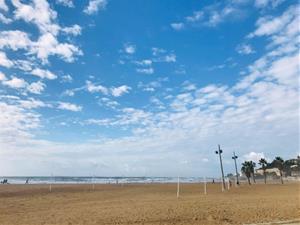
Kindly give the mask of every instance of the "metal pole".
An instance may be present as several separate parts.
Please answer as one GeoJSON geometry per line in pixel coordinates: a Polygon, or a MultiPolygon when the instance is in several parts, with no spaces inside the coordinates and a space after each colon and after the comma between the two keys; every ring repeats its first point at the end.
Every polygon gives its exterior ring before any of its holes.
{"type": "Polygon", "coordinates": [[[221,153],[222,155],[222,150],[220,149],[220,145],[218,145],[219,151],[218,150],[220,161],[220,163],[222,175],[222,177],[223,185],[224,191],[226,187],[225,186],[225,181],[223,167],[221,153]]]}
{"type": "Polygon", "coordinates": [[[238,158],[235,154],[235,152],[233,152],[233,158],[235,163],[236,177],[236,184],[239,185],[238,173],[236,159],[238,158]]]}

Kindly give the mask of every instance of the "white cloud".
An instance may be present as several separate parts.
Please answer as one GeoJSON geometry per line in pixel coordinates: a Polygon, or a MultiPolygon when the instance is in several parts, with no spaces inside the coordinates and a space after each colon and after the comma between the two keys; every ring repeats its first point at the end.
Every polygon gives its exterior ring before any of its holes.
{"type": "Polygon", "coordinates": [[[200,20],[204,15],[205,14],[201,11],[197,11],[193,12],[193,15],[191,16],[186,17],[186,21],[191,22],[196,22],[200,20]]]}
{"type": "Polygon", "coordinates": [[[242,8],[243,5],[247,4],[247,1],[219,1],[221,2],[214,3],[203,8],[202,10],[194,11],[192,15],[188,16],[186,16],[182,22],[176,23],[175,23],[173,28],[176,29],[181,29],[188,26],[197,26],[201,25],[202,26],[215,27],[220,24],[225,22],[226,21],[232,21],[241,19],[246,16],[242,8]]]}
{"type": "Polygon", "coordinates": [[[31,74],[39,77],[43,79],[45,78],[48,79],[52,80],[57,78],[57,76],[48,70],[40,69],[41,68],[37,68],[35,69],[30,72],[31,74]]]}
{"type": "Polygon", "coordinates": [[[67,34],[71,34],[72,35],[77,36],[81,34],[82,28],[78,25],[76,24],[70,27],[67,27],[61,28],[61,32],[62,31],[67,34]]]}
{"type": "MultiPolygon", "coordinates": [[[[0,126],[1,146],[3,146],[3,143],[7,143],[9,145],[19,142],[27,138],[32,138],[30,131],[39,127],[40,127],[39,115],[33,112],[29,112],[24,108],[19,105],[6,103],[4,102],[0,102],[0,126]]],[[[3,155],[3,150],[2,153],[3,155]]]]}
{"type": "Polygon", "coordinates": [[[67,62],[73,62],[75,58],[73,57],[76,55],[82,55],[82,51],[77,47],[71,44],[67,43],[59,43],[56,38],[55,36],[54,36],[50,33],[46,33],[41,36],[40,37],[37,42],[33,44],[31,51],[30,49],[31,54],[36,54],[38,58],[42,60],[42,62],[47,63],[48,61],[48,57],[51,55],[57,55],[67,62]]]}
{"type": "Polygon", "coordinates": [[[186,91],[192,91],[197,89],[196,85],[189,82],[185,82],[184,84],[184,88],[182,88],[186,91]]]}
{"type": "Polygon", "coordinates": [[[166,52],[166,50],[161,48],[154,47],[151,49],[152,51],[153,56],[157,56],[162,54],[166,52]]]}
{"type": "Polygon", "coordinates": [[[2,76],[3,75],[1,78],[1,71],[0,74],[0,81],[2,81],[2,84],[11,88],[15,89],[19,89],[23,91],[23,93],[26,93],[27,91],[34,94],[41,94],[44,89],[46,86],[45,84],[40,81],[34,82],[33,82],[30,84],[27,83],[24,79],[13,76],[8,80],[2,72],[2,76]]]}
{"type": "Polygon", "coordinates": [[[30,98],[26,100],[20,100],[18,101],[21,107],[27,109],[31,109],[43,107],[51,107],[51,105],[47,104],[46,104],[43,102],[39,100],[37,100],[33,98],[30,98]]]}
{"type": "Polygon", "coordinates": [[[130,87],[126,85],[121,85],[123,86],[115,87],[111,88],[111,92],[114,97],[119,97],[129,92],[131,89],[130,87]]]}
{"type": "Polygon", "coordinates": [[[264,8],[270,6],[273,8],[277,7],[278,6],[286,0],[255,0],[255,7],[260,8],[264,8]]]}
{"type": "Polygon", "coordinates": [[[128,43],[124,44],[124,51],[128,54],[134,54],[136,51],[136,46],[128,43]]]}
{"type": "Polygon", "coordinates": [[[168,81],[168,78],[166,77],[162,78],[158,78],[157,80],[144,84],[143,82],[139,82],[138,84],[138,88],[140,88],[144,90],[145,91],[153,92],[154,91],[157,89],[162,87],[162,83],[168,81]]]}
{"type": "Polygon", "coordinates": [[[171,23],[171,25],[170,25],[173,29],[178,31],[184,29],[184,25],[185,27],[184,23],[171,23]]]}
{"type": "Polygon", "coordinates": [[[120,105],[118,102],[105,97],[104,97],[100,99],[99,104],[102,105],[106,106],[107,107],[112,109],[116,109],[116,107],[120,105]]]}
{"type": "Polygon", "coordinates": [[[147,59],[139,61],[134,61],[134,63],[140,66],[151,66],[152,64],[152,60],[148,59],[147,59]]]}
{"type": "Polygon", "coordinates": [[[238,45],[236,49],[237,52],[242,55],[247,55],[255,53],[256,52],[252,49],[251,45],[247,44],[241,44],[243,45],[238,45]]]}
{"type": "Polygon", "coordinates": [[[280,17],[271,17],[269,16],[260,18],[256,23],[257,29],[253,32],[248,35],[249,38],[252,38],[256,36],[260,36],[271,35],[279,32],[284,28],[291,22],[294,17],[298,16],[298,10],[297,6],[291,6],[288,10],[283,13],[280,17]]]}
{"type": "Polygon", "coordinates": [[[40,81],[36,81],[38,82],[34,82],[28,85],[27,88],[28,91],[35,94],[41,94],[44,90],[46,86],[45,84],[40,81]]]}
{"type": "Polygon", "coordinates": [[[66,75],[64,75],[60,78],[62,78],[62,82],[64,82],[71,83],[73,80],[72,76],[68,74],[66,75]]]}
{"type": "Polygon", "coordinates": [[[27,34],[27,33],[17,30],[13,30],[9,31],[1,31],[0,34],[0,48],[9,48],[15,51],[19,49],[28,49],[28,48],[31,44],[31,42],[27,34]]]}
{"type": "Polygon", "coordinates": [[[73,0],[56,0],[57,5],[58,4],[62,4],[60,5],[66,6],[71,8],[75,7],[74,6],[73,0]]]}
{"type": "Polygon", "coordinates": [[[5,75],[5,74],[0,71],[0,81],[3,81],[7,79],[5,75]]]}
{"type": "Polygon", "coordinates": [[[5,24],[9,24],[13,22],[13,20],[5,16],[1,13],[0,14],[0,22],[4,23],[5,24]]]}
{"type": "Polygon", "coordinates": [[[96,85],[91,82],[92,81],[86,81],[86,87],[88,91],[92,93],[99,92],[106,95],[109,93],[109,89],[101,85],[96,85]]]}
{"type": "Polygon", "coordinates": [[[97,85],[93,83],[90,81],[86,81],[86,88],[89,92],[93,93],[97,93],[97,92],[101,93],[105,95],[111,95],[115,97],[119,97],[127,93],[131,90],[131,87],[130,87],[126,85],[122,85],[118,87],[113,87],[109,88],[102,85],[97,85]]]}
{"type": "Polygon", "coordinates": [[[60,31],[68,35],[79,35],[81,31],[81,27],[76,24],[70,27],[61,28],[57,22],[57,13],[52,9],[47,1],[43,0],[34,0],[27,4],[25,4],[18,0],[13,0],[12,3],[15,9],[13,13],[15,19],[19,19],[32,24],[36,25],[40,32],[40,35],[36,41],[31,41],[28,34],[19,30],[9,30],[0,32],[0,49],[5,48],[11,49],[15,51],[20,50],[26,50],[26,56],[34,55],[44,63],[48,63],[48,56],[57,56],[67,62],[74,62],[75,56],[82,55],[82,51],[78,47],[73,44],[67,43],[59,43],[57,35],[58,37],[60,31]]]}
{"type": "Polygon", "coordinates": [[[57,18],[57,13],[53,10],[50,7],[47,1],[45,0],[33,0],[32,4],[23,4],[18,0],[12,0],[12,4],[13,4],[15,8],[14,15],[16,19],[21,19],[29,23],[32,23],[36,25],[42,33],[47,33],[49,32],[55,35],[57,34],[59,30],[59,26],[53,22],[57,18]]]}
{"type": "Polygon", "coordinates": [[[84,9],[84,13],[89,14],[89,15],[97,13],[100,9],[101,10],[105,9],[107,4],[107,0],[90,0],[88,6],[84,9]]]}
{"type": "Polygon", "coordinates": [[[95,125],[104,126],[108,125],[111,121],[108,119],[89,119],[85,121],[85,124],[90,124],[95,125]]]}
{"type": "Polygon", "coordinates": [[[72,111],[77,112],[82,110],[82,106],[78,106],[78,105],[66,102],[59,102],[58,104],[58,108],[60,109],[72,111]]]}
{"type": "Polygon", "coordinates": [[[75,55],[82,55],[82,51],[77,47],[71,44],[65,43],[58,43],[57,38],[50,33],[46,33],[39,37],[38,42],[32,42],[29,38],[27,33],[17,30],[12,31],[4,31],[0,32],[0,48],[9,48],[15,51],[20,49],[29,50],[29,54],[36,54],[37,57],[43,61],[41,62],[48,63],[48,57],[52,55],[57,55],[67,62],[73,62],[75,55]]]}
{"type": "Polygon", "coordinates": [[[24,88],[28,85],[26,81],[24,79],[15,77],[13,76],[10,80],[6,80],[2,82],[5,85],[11,88],[17,89],[24,88]]]}
{"type": "Polygon", "coordinates": [[[0,66],[7,67],[5,68],[10,68],[14,65],[13,61],[12,61],[9,59],[7,57],[5,52],[1,52],[0,50],[0,66]]]}
{"type": "Polygon", "coordinates": [[[23,71],[26,71],[27,72],[32,70],[32,68],[35,64],[36,63],[28,60],[14,60],[15,67],[23,71]]]}
{"type": "Polygon", "coordinates": [[[2,9],[2,10],[7,12],[9,9],[6,3],[5,4],[5,0],[0,0],[0,9],[2,9]]]}
{"type": "Polygon", "coordinates": [[[152,60],[152,62],[176,62],[176,54],[171,51],[172,52],[168,52],[167,50],[159,48],[154,47],[154,48],[150,49],[152,50],[152,55],[154,56],[152,60]]]}
{"type": "MultiPolygon", "coordinates": [[[[261,27],[269,27],[264,24],[256,23],[261,25],[255,30],[265,31],[258,34],[263,34],[263,36],[267,36],[271,41],[267,48],[269,51],[268,53],[259,59],[249,67],[250,75],[246,77],[240,82],[236,86],[237,89],[243,89],[249,86],[259,78],[263,76],[267,76],[268,78],[277,82],[288,84],[295,86],[297,82],[293,82],[297,75],[297,65],[298,43],[299,27],[294,24],[298,24],[299,16],[296,12],[298,6],[290,6],[282,15],[275,18],[271,21],[280,21],[282,22],[276,22],[276,24],[282,24],[283,21],[289,21],[289,23],[283,22],[284,26],[280,29],[276,28],[275,30],[261,29],[261,27]],[[289,20],[285,18],[290,17],[289,20]]],[[[254,37],[256,33],[252,32],[249,36],[254,37]]],[[[262,21],[259,18],[258,21],[262,21]]],[[[266,22],[267,24],[270,22],[266,22]]]]}
{"type": "Polygon", "coordinates": [[[227,17],[229,17],[238,13],[236,8],[234,8],[230,6],[226,6],[226,7],[220,10],[214,10],[210,11],[208,18],[208,19],[205,23],[206,25],[211,26],[216,26],[220,23],[224,21],[227,17]]]}
{"type": "Polygon", "coordinates": [[[249,153],[244,155],[243,158],[247,161],[252,161],[258,163],[261,158],[265,158],[265,156],[263,152],[251,152],[249,153]]]}
{"type": "Polygon", "coordinates": [[[166,61],[164,62],[176,62],[176,55],[172,53],[173,54],[166,55],[164,60],[166,61]]]}
{"type": "Polygon", "coordinates": [[[153,74],[154,73],[154,69],[151,67],[149,68],[138,68],[135,70],[139,73],[149,74],[153,74]]]}
{"type": "Polygon", "coordinates": [[[281,59],[275,60],[273,61],[268,70],[266,74],[267,75],[274,79],[278,82],[282,84],[289,85],[296,88],[298,87],[298,84],[294,82],[299,76],[299,64],[300,62],[298,53],[296,53],[296,54],[280,58],[281,59]]]}
{"type": "Polygon", "coordinates": [[[63,92],[63,95],[70,96],[74,96],[75,95],[75,91],[73,90],[68,90],[70,89],[66,90],[63,92]]]}

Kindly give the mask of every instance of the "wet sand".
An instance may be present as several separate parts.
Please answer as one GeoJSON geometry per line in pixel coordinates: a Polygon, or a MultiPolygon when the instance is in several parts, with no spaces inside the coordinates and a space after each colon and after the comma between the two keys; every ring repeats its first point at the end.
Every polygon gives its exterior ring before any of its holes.
{"type": "Polygon", "coordinates": [[[83,224],[87,225],[98,224],[108,225],[113,224],[122,224],[173,225],[182,224],[186,225],[203,224],[207,225],[224,224],[246,224],[276,221],[298,220],[300,225],[300,183],[282,184],[260,184],[249,186],[245,184],[238,188],[233,187],[228,191],[222,193],[220,184],[207,184],[207,195],[204,195],[203,184],[181,184],[179,200],[176,196],[176,184],[140,184],[110,185],[96,185],[93,191],[93,185],[52,185],[51,194],[49,190],[49,185],[0,185],[0,225],[28,225],[55,224],[60,225],[83,224]]]}

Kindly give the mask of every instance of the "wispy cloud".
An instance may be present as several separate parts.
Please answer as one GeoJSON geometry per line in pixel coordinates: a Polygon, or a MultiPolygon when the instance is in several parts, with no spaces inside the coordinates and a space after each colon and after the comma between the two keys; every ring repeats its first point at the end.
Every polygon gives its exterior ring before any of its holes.
{"type": "Polygon", "coordinates": [[[84,10],[84,14],[85,13],[89,15],[95,14],[100,10],[101,10],[105,9],[107,4],[107,0],[90,0],[88,4],[84,10]]]}
{"type": "Polygon", "coordinates": [[[173,29],[177,30],[181,30],[185,27],[192,26],[199,26],[214,27],[229,20],[230,21],[238,20],[245,17],[245,13],[243,7],[248,1],[224,1],[222,2],[214,3],[208,6],[205,6],[203,9],[195,11],[190,15],[185,17],[179,22],[174,22],[170,24],[173,29]]]}
{"type": "Polygon", "coordinates": [[[286,0],[255,0],[255,7],[260,8],[264,8],[269,7],[274,8],[278,6],[284,2],[286,0]]]}
{"type": "Polygon", "coordinates": [[[78,105],[66,102],[59,102],[58,105],[58,109],[67,110],[77,112],[82,110],[82,106],[78,106],[78,105]]]}
{"type": "Polygon", "coordinates": [[[149,68],[138,68],[135,70],[139,73],[149,74],[153,74],[154,73],[154,69],[151,67],[149,68]]]}
{"type": "Polygon", "coordinates": [[[111,94],[115,97],[119,97],[129,92],[130,89],[131,91],[131,88],[130,87],[126,85],[121,85],[123,86],[116,87],[112,87],[111,90],[111,94]]]}
{"type": "Polygon", "coordinates": [[[66,6],[71,8],[75,7],[73,0],[56,0],[57,5],[58,4],[62,4],[60,5],[66,6]]]}
{"type": "Polygon", "coordinates": [[[132,44],[128,43],[127,43],[125,44],[124,45],[124,52],[128,54],[134,54],[136,51],[136,46],[132,44]]]}
{"type": "Polygon", "coordinates": [[[106,87],[102,85],[96,84],[90,81],[86,81],[86,88],[88,92],[93,93],[100,93],[104,95],[111,95],[115,97],[119,97],[127,93],[131,90],[131,87],[130,87],[126,85],[122,85],[118,87],[106,87]]]}
{"type": "Polygon", "coordinates": [[[243,55],[247,55],[255,53],[255,52],[251,46],[252,45],[246,44],[241,44],[243,45],[239,45],[236,47],[236,51],[240,54],[243,55]]]}
{"type": "Polygon", "coordinates": [[[57,78],[57,76],[48,70],[45,70],[38,68],[35,69],[30,72],[33,75],[37,76],[41,78],[44,78],[52,80],[57,78]]]}
{"type": "Polygon", "coordinates": [[[6,67],[9,68],[13,66],[14,64],[12,60],[8,59],[8,57],[7,57],[5,52],[1,52],[0,50],[0,66],[6,67]]]}
{"type": "Polygon", "coordinates": [[[184,29],[184,25],[185,27],[184,23],[171,23],[171,27],[175,30],[180,30],[184,29]]]}

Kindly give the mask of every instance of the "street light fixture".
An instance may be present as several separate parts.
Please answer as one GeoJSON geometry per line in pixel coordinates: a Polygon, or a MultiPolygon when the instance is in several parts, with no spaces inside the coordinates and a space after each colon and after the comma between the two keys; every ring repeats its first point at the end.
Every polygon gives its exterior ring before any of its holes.
{"type": "Polygon", "coordinates": [[[215,153],[219,155],[221,170],[222,176],[223,188],[225,191],[225,181],[223,168],[222,159],[221,155],[223,151],[221,149],[219,144],[218,146],[218,151],[215,151],[215,153]]]}
{"type": "Polygon", "coordinates": [[[239,185],[238,173],[236,159],[237,161],[238,156],[235,155],[235,152],[233,152],[233,156],[232,159],[234,160],[236,173],[236,184],[239,185]]]}

